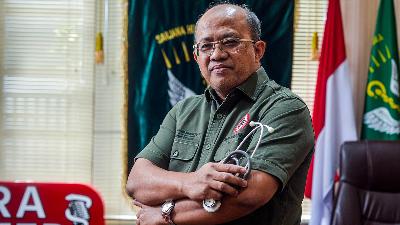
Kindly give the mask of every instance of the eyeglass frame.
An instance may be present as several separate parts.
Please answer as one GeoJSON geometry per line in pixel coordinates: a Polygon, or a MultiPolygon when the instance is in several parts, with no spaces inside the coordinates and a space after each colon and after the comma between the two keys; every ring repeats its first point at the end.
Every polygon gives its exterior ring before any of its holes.
{"type": "MultiPolygon", "coordinates": [[[[211,44],[212,44],[212,51],[208,54],[205,55],[211,56],[214,52],[216,48],[216,44],[220,44],[221,47],[221,42],[227,39],[234,39],[240,42],[238,46],[237,47],[243,42],[252,42],[250,43],[255,44],[257,41],[250,39],[244,39],[229,37],[216,41],[208,42],[206,43],[211,44]]],[[[196,54],[197,56],[201,55],[198,53],[202,51],[199,48],[199,44],[202,42],[198,42],[192,46],[195,51],[196,49],[196,54]]],[[[220,50],[226,52],[225,50],[220,47],[219,47],[220,50]]]]}

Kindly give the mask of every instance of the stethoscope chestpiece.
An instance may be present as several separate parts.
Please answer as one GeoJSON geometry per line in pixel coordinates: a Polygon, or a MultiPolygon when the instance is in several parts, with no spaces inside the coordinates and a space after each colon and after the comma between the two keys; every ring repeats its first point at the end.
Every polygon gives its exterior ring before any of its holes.
{"type": "Polygon", "coordinates": [[[237,174],[235,175],[243,179],[247,179],[250,173],[251,169],[251,162],[250,157],[248,153],[242,150],[236,150],[234,151],[233,151],[223,160],[222,161],[223,164],[229,164],[240,165],[240,162],[244,160],[245,160],[246,164],[245,166],[246,170],[246,173],[244,174],[237,174]]]}

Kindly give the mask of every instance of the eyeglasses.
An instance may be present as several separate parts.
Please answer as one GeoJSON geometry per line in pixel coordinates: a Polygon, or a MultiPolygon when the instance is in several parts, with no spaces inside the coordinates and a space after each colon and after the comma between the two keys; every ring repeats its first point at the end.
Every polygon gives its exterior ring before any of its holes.
{"type": "Polygon", "coordinates": [[[255,42],[254,40],[248,39],[243,39],[235,38],[229,37],[231,38],[225,38],[221,40],[210,42],[206,41],[200,42],[194,45],[193,44],[193,49],[197,50],[196,51],[196,55],[199,56],[199,52],[200,52],[209,56],[211,56],[215,50],[216,44],[219,44],[219,49],[222,51],[234,52],[241,44],[243,42],[250,42],[254,44],[255,42]]]}

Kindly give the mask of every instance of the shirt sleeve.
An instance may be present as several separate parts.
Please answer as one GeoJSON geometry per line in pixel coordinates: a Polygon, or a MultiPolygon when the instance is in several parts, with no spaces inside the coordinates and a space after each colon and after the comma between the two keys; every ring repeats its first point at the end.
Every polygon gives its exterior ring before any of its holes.
{"type": "Polygon", "coordinates": [[[150,161],[159,167],[164,169],[168,169],[170,158],[170,154],[172,147],[176,129],[176,113],[178,109],[179,103],[173,107],[168,113],[164,119],[157,134],[154,136],[152,138],[146,147],[135,157],[135,161],[139,158],[144,158],[150,161]]]}
{"type": "MultiPolygon", "coordinates": [[[[263,136],[261,139],[259,147],[256,151],[252,159],[252,169],[263,171],[276,177],[280,181],[281,191],[285,186],[298,167],[303,163],[313,150],[314,144],[314,134],[309,111],[305,103],[296,97],[290,97],[286,96],[276,101],[272,106],[266,106],[266,109],[259,119],[261,123],[274,128],[274,132],[270,133],[264,128],[263,136]]],[[[259,139],[260,128],[253,137],[248,149],[251,155],[259,139]]]]}

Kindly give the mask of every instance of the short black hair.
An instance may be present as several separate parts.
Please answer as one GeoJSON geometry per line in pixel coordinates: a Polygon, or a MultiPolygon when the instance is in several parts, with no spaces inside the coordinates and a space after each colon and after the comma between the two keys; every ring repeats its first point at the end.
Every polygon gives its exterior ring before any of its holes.
{"type": "Polygon", "coordinates": [[[249,7],[245,4],[236,4],[226,0],[224,1],[219,1],[210,3],[210,4],[203,14],[200,15],[196,23],[195,28],[195,32],[196,34],[198,23],[199,21],[204,14],[212,8],[213,8],[220,5],[231,5],[236,6],[241,8],[245,11],[246,19],[248,23],[250,30],[251,34],[251,38],[256,41],[259,41],[261,36],[261,23],[259,19],[255,13],[249,9],[249,7]]]}

